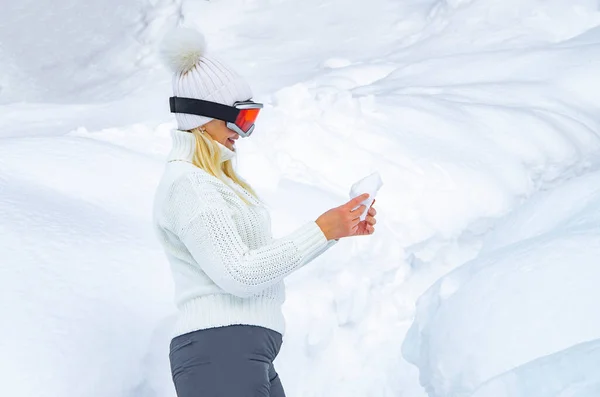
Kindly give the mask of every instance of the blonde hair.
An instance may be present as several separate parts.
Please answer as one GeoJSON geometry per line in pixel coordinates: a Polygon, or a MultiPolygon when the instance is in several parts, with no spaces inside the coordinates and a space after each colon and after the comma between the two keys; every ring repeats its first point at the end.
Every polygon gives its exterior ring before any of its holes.
{"type": "MultiPolygon", "coordinates": [[[[197,127],[188,131],[195,136],[196,143],[192,162],[196,166],[202,169],[208,173],[223,181],[227,186],[229,184],[224,176],[226,176],[250,193],[253,197],[260,201],[259,197],[249,184],[242,179],[235,171],[231,159],[221,163],[220,158],[220,151],[214,139],[206,131],[203,127],[197,127]]],[[[236,191],[234,192],[248,205],[252,205],[243,194],[236,191]]]]}

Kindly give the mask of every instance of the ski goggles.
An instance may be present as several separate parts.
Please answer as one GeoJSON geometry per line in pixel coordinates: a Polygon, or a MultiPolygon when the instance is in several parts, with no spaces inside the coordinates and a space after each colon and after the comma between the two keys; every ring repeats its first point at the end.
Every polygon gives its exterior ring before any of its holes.
{"type": "Polygon", "coordinates": [[[172,113],[182,113],[203,116],[221,120],[226,122],[228,128],[234,131],[242,137],[247,137],[251,135],[255,127],[255,122],[261,109],[263,104],[254,102],[250,100],[236,102],[231,106],[198,99],[179,97],[170,97],[170,108],[172,113]]]}

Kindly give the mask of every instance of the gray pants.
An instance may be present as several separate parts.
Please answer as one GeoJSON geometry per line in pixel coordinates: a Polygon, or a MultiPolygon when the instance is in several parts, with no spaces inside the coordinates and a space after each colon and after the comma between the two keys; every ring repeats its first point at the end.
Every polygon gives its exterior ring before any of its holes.
{"type": "Polygon", "coordinates": [[[175,337],[171,340],[169,356],[173,380],[178,397],[286,397],[279,377],[273,365],[273,361],[278,354],[282,344],[282,335],[275,331],[263,327],[244,325],[234,325],[196,331],[175,337]]]}

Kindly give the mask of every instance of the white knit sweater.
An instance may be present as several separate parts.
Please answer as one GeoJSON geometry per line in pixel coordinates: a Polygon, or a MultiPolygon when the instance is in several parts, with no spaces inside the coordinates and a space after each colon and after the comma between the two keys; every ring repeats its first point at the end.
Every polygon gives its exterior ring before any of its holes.
{"type": "MultiPolygon", "coordinates": [[[[315,221],[307,222],[284,238],[272,239],[269,211],[244,189],[228,178],[228,185],[191,163],[195,145],[195,135],[184,131],[172,130],[173,146],[166,165],[164,174],[156,191],[154,206],[154,222],[157,235],[170,263],[175,285],[175,300],[179,311],[174,336],[201,329],[237,324],[259,325],[285,334],[285,324],[281,307],[285,299],[284,277],[308,263],[338,241],[328,241],[315,221]],[[238,196],[233,189],[243,194],[253,205],[248,207],[238,196]]],[[[228,149],[223,146],[222,162],[226,158],[228,149]]]]}

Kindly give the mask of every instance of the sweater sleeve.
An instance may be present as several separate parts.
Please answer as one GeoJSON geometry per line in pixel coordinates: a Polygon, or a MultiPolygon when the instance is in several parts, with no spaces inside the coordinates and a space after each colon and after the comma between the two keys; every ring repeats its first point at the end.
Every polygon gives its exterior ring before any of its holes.
{"type": "Polygon", "coordinates": [[[308,222],[293,232],[282,238],[271,240],[268,244],[257,249],[251,249],[242,241],[225,200],[216,188],[209,185],[194,190],[202,205],[196,206],[181,229],[179,237],[204,272],[221,288],[229,293],[241,297],[249,297],[277,283],[294,271],[308,263],[331,245],[315,221],[308,222]]]}
{"type": "Polygon", "coordinates": [[[307,262],[309,262],[316,258],[338,243],[340,239],[332,239],[334,240],[329,240],[323,248],[319,250],[314,252],[310,258],[308,258],[307,262]]]}

